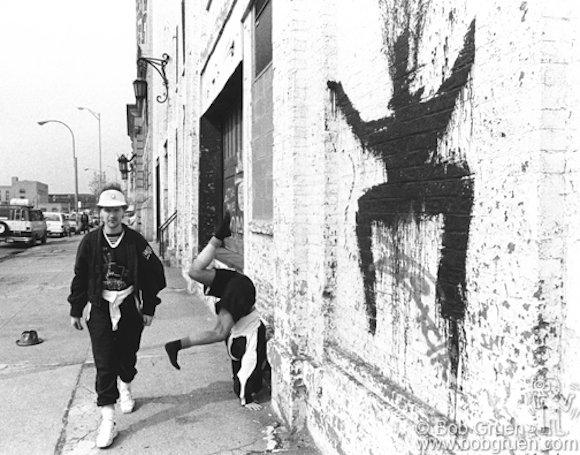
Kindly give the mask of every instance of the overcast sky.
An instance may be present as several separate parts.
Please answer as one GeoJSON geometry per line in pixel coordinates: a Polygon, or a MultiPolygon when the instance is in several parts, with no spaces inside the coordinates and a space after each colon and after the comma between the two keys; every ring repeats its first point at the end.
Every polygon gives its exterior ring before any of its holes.
{"type": "Polygon", "coordinates": [[[135,0],[17,0],[0,2],[0,185],[10,184],[10,176],[17,176],[22,180],[37,180],[49,184],[49,193],[74,192],[74,172],[70,132],[60,124],[37,125],[37,120],[56,119],[67,123],[75,132],[79,179],[79,192],[87,192],[92,171],[84,171],[84,168],[98,168],[98,122],[88,112],[77,110],[76,106],[85,106],[101,113],[103,168],[109,180],[117,166],[116,157],[122,153],[131,155],[130,141],[126,133],[126,104],[134,102],[132,83],[136,76],[135,0]]]}

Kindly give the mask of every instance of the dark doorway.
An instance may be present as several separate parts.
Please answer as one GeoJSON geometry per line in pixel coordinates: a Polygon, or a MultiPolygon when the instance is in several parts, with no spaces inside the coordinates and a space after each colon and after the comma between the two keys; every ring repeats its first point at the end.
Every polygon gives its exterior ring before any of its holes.
{"type": "Polygon", "coordinates": [[[232,218],[231,226],[232,236],[225,241],[225,248],[218,252],[218,259],[237,269],[243,269],[244,180],[243,175],[243,162],[242,68],[241,63],[234,72],[217,98],[200,120],[200,176],[199,199],[199,247],[203,247],[211,237],[215,225],[221,220],[225,210],[230,211],[232,218]]]}

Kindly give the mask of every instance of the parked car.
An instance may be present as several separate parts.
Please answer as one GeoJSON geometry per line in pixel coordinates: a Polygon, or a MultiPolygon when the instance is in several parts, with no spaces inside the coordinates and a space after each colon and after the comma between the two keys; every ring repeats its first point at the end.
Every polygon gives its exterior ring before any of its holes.
{"type": "Polygon", "coordinates": [[[71,235],[71,230],[70,223],[68,219],[66,214],[58,212],[44,212],[43,214],[46,221],[48,231],[48,235],[50,235],[62,237],[71,235]]]}
{"type": "Polygon", "coordinates": [[[9,243],[23,243],[27,246],[32,246],[38,241],[44,244],[47,238],[47,225],[45,220],[41,211],[32,207],[29,203],[27,199],[12,199],[9,205],[0,205],[0,240],[9,243]]]}
{"type": "Polygon", "coordinates": [[[79,230],[76,220],[76,219],[75,215],[72,214],[68,216],[68,219],[71,233],[78,234],[79,230]]]}

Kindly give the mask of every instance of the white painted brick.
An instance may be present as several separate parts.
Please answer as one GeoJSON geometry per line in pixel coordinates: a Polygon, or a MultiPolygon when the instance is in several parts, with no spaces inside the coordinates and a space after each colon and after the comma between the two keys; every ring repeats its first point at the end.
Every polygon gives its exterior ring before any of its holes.
{"type": "MultiPolygon", "coordinates": [[[[307,425],[326,453],[419,453],[416,420],[439,414],[472,427],[480,421],[538,423],[525,404],[534,379],[545,371],[569,388],[580,381],[578,366],[580,313],[576,309],[580,224],[580,167],[578,115],[580,73],[576,7],[569,2],[550,3],[455,0],[424,3],[395,0],[273,0],[274,110],[274,217],[267,233],[251,224],[251,110],[245,105],[244,143],[247,210],[245,224],[245,272],[257,283],[257,307],[275,333],[269,352],[273,367],[273,408],[293,425],[307,425]],[[460,327],[462,340],[457,385],[448,375],[448,324],[435,300],[435,284],[441,245],[442,217],[403,222],[394,233],[382,226],[373,227],[373,253],[377,268],[377,331],[373,336],[368,330],[356,229],[358,199],[370,188],[386,181],[388,173],[381,161],[362,149],[340,111],[332,105],[327,80],[341,81],[364,121],[391,114],[390,55],[385,51],[401,32],[407,13],[413,25],[423,19],[422,39],[409,41],[411,53],[418,42],[417,66],[411,86],[412,92],[424,87],[422,101],[430,99],[450,72],[472,18],[476,18],[475,59],[469,82],[456,105],[445,135],[439,139],[439,155],[451,160],[460,148],[474,177],[474,200],[467,257],[467,309],[460,327]],[[407,275],[394,267],[393,255],[402,253],[415,261],[407,275]],[[540,314],[548,326],[537,329],[540,314]]],[[[178,89],[179,98],[152,108],[151,135],[145,144],[152,160],[160,155],[164,138],[184,137],[171,164],[179,170],[170,180],[173,205],[180,213],[172,242],[185,271],[197,249],[199,165],[200,66],[217,40],[231,2],[215,2],[208,13],[201,4],[191,10],[188,46],[191,57],[178,89]],[[182,105],[186,106],[184,128],[182,105]]],[[[251,23],[242,24],[244,41],[244,100],[251,100],[251,23]]],[[[168,31],[181,19],[168,7],[161,22],[168,31]]],[[[248,2],[237,0],[233,17],[240,17],[248,2]]],[[[156,49],[170,39],[161,33],[156,49]]],[[[227,30],[220,38],[224,43],[231,37],[227,30]]]]}

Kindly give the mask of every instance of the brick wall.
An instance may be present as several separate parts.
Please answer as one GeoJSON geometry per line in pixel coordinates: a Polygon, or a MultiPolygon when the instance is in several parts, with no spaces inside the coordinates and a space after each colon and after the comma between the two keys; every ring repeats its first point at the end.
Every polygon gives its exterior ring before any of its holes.
{"type": "MultiPolygon", "coordinates": [[[[240,23],[243,36],[244,196],[244,271],[257,283],[257,307],[274,333],[267,352],[273,368],[272,401],[275,411],[293,426],[307,425],[325,453],[451,453],[419,446],[426,441],[417,428],[448,442],[449,432],[442,431],[451,421],[472,430],[484,424],[541,426],[543,417],[534,407],[542,384],[558,383],[565,398],[580,384],[576,359],[580,349],[580,313],[575,306],[580,238],[579,171],[577,121],[579,57],[576,37],[577,7],[568,2],[502,2],[394,0],[319,0],[273,1],[272,129],[272,221],[261,223],[253,173],[264,172],[260,165],[260,93],[252,92],[252,15],[242,17],[249,3],[241,0],[192,7],[186,69],[168,112],[153,122],[154,127],[180,137],[175,184],[178,219],[175,248],[185,272],[199,243],[205,243],[215,223],[216,171],[208,154],[213,136],[204,130],[203,110],[211,104],[237,64],[240,23]]],[[[549,416],[561,416],[570,436],[579,438],[575,407],[562,415],[557,393],[545,398],[549,416]]],[[[499,436],[486,434],[489,444],[499,436]]]]}
{"type": "MultiPolygon", "coordinates": [[[[420,453],[416,423],[426,421],[433,436],[440,420],[447,419],[473,429],[481,422],[542,426],[541,415],[529,411],[539,379],[573,383],[562,375],[562,325],[565,319],[565,242],[569,219],[567,159],[573,144],[567,131],[571,107],[548,93],[546,78],[558,78],[551,85],[571,87],[564,77],[569,56],[555,43],[572,39],[561,29],[571,21],[563,10],[555,18],[539,5],[460,2],[435,3],[363,1],[276,4],[274,11],[274,192],[275,294],[274,323],[276,334],[269,350],[275,373],[274,400],[281,415],[306,424],[329,453],[420,453]],[[548,47],[561,53],[555,56],[545,55],[548,47]]],[[[572,333],[564,345],[574,351],[578,340],[572,333]]]]}

